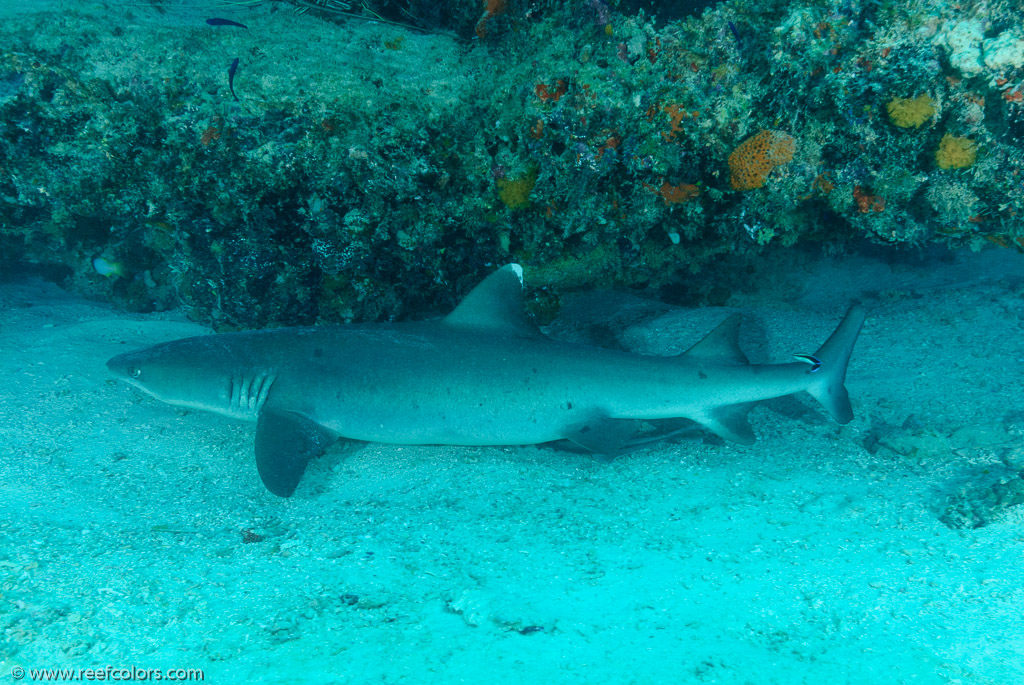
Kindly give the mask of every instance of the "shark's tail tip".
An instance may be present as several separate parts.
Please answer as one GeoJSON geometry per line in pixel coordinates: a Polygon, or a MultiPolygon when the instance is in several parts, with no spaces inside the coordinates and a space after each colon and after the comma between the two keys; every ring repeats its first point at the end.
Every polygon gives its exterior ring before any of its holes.
{"type": "Polygon", "coordinates": [[[808,392],[825,408],[837,423],[848,424],[854,417],[847,390],[844,384],[849,360],[858,336],[867,314],[867,309],[858,301],[854,301],[833,333],[814,355],[821,363],[820,374],[808,388],[808,392]]]}

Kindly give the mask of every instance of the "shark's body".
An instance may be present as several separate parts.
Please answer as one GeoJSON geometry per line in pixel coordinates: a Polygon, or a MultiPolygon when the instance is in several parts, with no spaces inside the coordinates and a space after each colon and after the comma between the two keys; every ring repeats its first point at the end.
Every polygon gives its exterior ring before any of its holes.
{"type": "Polygon", "coordinates": [[[831,337],[814,355],[789,364],[751,365],[737,345],[738,317],[731,317],[684,354],[674,357],[653,357],[552,341],[542,335],[523,313],[521,268],[509,264],[486,279],[446,318],[436,322],[276,329],[188,338],[113,357],[107,365],[116,375],[165,402],[258,422],[255,450],[260,475],[270,491],[286,497],[294,491],[308,461],[338,438],[403,444],[520,445],[567,439],[600,454],[614,454],[632,441],[639,419],[651,420],[686,417],[731,440],[750,444],[754,438],[745,415],[752,402],[807,390],[842,424],[853,415],[843,383],[849,356],[864,318],[863,308],[854,305],[831,337]]]}

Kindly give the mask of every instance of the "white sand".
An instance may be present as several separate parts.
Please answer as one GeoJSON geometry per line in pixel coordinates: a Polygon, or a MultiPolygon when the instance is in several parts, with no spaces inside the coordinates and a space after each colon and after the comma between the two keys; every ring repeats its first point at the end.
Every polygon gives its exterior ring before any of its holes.
{"type": "MultiPolygon", "coordinates": [[[[1024,681],[1024,505],[992,511],[986,527],[953,529],[939,520],[958,491],[973,494],[1024,470],[1024,257],[995,249],[948,264],[886,265],[866,259],[808,266],[804,298],[784,305],[766,294],[740,301],[765,326],[751,356],[778,361],[817,348],[858,290],[880,290],[847,377],[857,418],[845,428],[833,424],[804,397],[768,402],[751,415],[760,441],[751,448],[697,441],[659,446],[603,465],[577,455],[536,448],[369,447],[351,454],[333,450],[312,465],[294,497],[285,501],[264,492],[251,457],[254,426],[162,405],[109,378],[103,362],[118,352],[202,331],[172,316],[125,316],[36,282],[0,287],[0,678],[16,667],[198,667],[214,683],[378,683],[465,682],[807,684],[884,683],[1008,685],[1024,681]],[[264,539],[244,543],[247,528],[264,539]]],[[[620,339],[645,352],[673,353],[700,337],[722,313],[673,310],[620,330],[620,339]]]]}

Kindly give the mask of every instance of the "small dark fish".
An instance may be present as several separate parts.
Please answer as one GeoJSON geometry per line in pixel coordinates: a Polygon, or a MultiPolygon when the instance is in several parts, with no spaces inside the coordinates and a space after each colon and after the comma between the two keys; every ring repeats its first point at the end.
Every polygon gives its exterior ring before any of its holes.
{"type": "Polygon", "coordinates": [[[206,20],[207,24],[211,26],[233,26],[247,29],[246,25],[228,19],[218,18],[210,18],[206,20]]]}
{"type": "Polygon", "coordinates": [[[742,41],[740,33],[736,25],[731,21],[727,22],[729,28],[735,39],[739,47],[742,48],[742,41]]]}
{"type": "Polygon", "coordinates": [[[230,66],[228,71],[229,81],[229,88],[233,97],[236,101],[240,101],[239,100],[233,88],[233,82],[239,63],[239,58],[235,57],[230,66]]]}

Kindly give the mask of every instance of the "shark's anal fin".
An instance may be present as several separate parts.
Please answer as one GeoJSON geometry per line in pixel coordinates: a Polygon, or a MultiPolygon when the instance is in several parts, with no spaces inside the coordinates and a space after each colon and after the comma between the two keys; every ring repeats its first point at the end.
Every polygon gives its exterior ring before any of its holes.
{"type": "MultiPolygon", "coordinates": [[[[713,364],[743,366],[749,365],[749,360],[739,345],[738,337],[741,320],[740,315],[732,315],[723,321],[700,341],[687,350],[680,358],[713,364]]],[[[755,442],[755,436],[746,417],[754,403],[740,403],[714,407],[699,416],[691,417],[696,421],[721,438],[749,446],[755,442]]]]}
{"type": "Polygon", "coordinates": [[[704,414],[693,419],[715,434],[724,439],[744,445],[752,445],[755,441],[755,436],[747,418],[748,413],[753,407],[755,403],[741,403],[716,407],[704,414]]]}
{"type": "Polygon", "coordinates": [[[337,436],[306,417],[290,412],[264,409],[259,416],[255,441],[255,454],[258,471],[264,484],[271,493],[283,497],[289,497],[296,488],[310,459],[318,456],[336,440],[337,436]]]}

